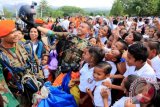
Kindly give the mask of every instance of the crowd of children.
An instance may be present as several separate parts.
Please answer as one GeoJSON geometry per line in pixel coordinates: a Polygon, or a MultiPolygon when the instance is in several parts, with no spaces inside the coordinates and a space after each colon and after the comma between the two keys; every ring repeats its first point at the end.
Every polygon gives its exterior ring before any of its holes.
{"type": "Polygon", "coordinates": [[[20,29],[19,39],[19,43],[24,46],[27,51],[32,51],[37,54],[29,57],[36,59],[43,72],[44,81],[50,81],[54,87],[63,85],[63,91],[65,91],[69,94],[72,94],[76,100],[77,106],[82,107],[160,107],[158,103],[160,92],[158,81],[160,81],[160,19],[157,17],[152,18],[150,17],[115,17],[105,18],[100,16],[96,17],[82,17],[84,16],[69,17],[65,16],[64,20],[60,21],[58,17],[55,23],[52,20],[48,23],[44,22],[40,24],[44,27],[32,28],[29,33],[31,40],[25,40],[20,29]],[[69,82],[65,83],[65,88],[64,86],[64,79],[70,72],[70,77],[69,82]],[[46,43],[39,36],[47,36],[48,43],[46,43]],[[32,46],[32,50],[29,50],[28,46],[32,46]],[[40,35],[38,32],[44,33],[44,35],[40,35]],[[49,24],[50,26],[49,28],[45,27],[49,24]],[[76,86],[76,90],[74,93],[73,91],[76,86]],[[75,36],[77,38],[70,39],[75,36]],[[74,39],[74,45],[72,43],[74,39]],[[67,50],[74,50],[70,51],[67,50]]]}

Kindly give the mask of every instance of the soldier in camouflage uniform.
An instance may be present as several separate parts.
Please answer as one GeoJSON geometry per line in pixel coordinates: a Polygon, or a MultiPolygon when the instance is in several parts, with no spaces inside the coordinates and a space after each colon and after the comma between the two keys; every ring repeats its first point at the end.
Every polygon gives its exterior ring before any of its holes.
{"type": "MultiPolygon", "coordinates": [[[[25,89],[22,93],[23,88],[22,85],[21,81],[23,76],[25,75],[27,71],[31,71],[31,69],[27,69],[26,71],[26,68],[28,68],[30,60],[29,58],[29,54],[24,47],[18,44],[18,35],[17,31],[15,27],[15,22],[11,20],[7,20],[3,21],[0,21],[0,29],[1,27],[0,35],[1,39],[0,50],[0,62],[1,60],[0,67],[0,86],[1,84],[4,86],[2,92],[0,87],[0,95],[1,93],[5,100],[5,106],[8,107],[16,107],[18,104],[18,100],[20,104],[20,107],[30,107],[31,105],[31,100],[32,96],[31,94],[27,94],[26,96],[26,91],[25,89]],[[29,99],[27,95],[31,95],[29,99]],[[4,63],[8,65],[6,67],[4,64],[4,63]],[[21,87],[22,89],[20,89],[21,87]],[[15,98],[16,96],[16,100],[15,98]]],[[[28,93],[30,93],[28,89],[28,93]]]]}
{"type": "MultiPolygon", "coordinates": [[[[65,37],[65,44],[59,44],[63,46],[60,47],[62,48],[60,53],[63,55],[59,58],[61,58],[59,65],[61,66],[65,65],[68,66],[72,66],[73,68],[72,70],[80,63],[83,52],[83,51],[87,46],[91,46],[90,45],[87,39],[86,38],[87,35],[90,29],[90,26],[86,23],[81,23],[81,24],[78,29],[78,34],[76,35],[70,34],[59,32],[54,32],[50,30],[43,28],[39,26],[36,28],[42,32],[46,33],[48,37],[49,36],[53,36],[57,35],[57,38],[60,40],[61,37],[65,35],[68,35],[66,36],[65,37]]],[[[63,71],[66,72],[68,71],[63,71]]],[[[65,66],[64,68],[66,68],[65,66]]]]}

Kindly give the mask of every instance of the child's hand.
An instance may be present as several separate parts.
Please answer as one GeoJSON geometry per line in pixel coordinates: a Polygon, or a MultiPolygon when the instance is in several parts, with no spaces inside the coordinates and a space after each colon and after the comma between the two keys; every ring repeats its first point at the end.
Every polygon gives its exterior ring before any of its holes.
{"type": "Polygon", "coordinates": [[[109,88],[112,88],[112,84],[108,81],[106,81],[102,83],[103,85],[109,88]]]}
{"type": "Polygon", "coordinates": [[[49,52],[50,51],[50,47],[45,45],[44,44],[44,48],[47,49],[45,50],[49,52]]]}
{"type": "Polygon", "coordinates": [[[136,105],[132,103],[132,99],[127,99],[125,102],[125,106],[123,107],[136,107],[136,105]]]}
{"type": "Polygon", "coordinates": [[[72,80],[71,79],[68,85],[71,89],[75,84],[76,83],[72,80]]]}
{"type": "Polygon", "coordinates": [[[106,89],[104,87],[101,91],[101,95],[103,99],[108,99],[109,93],[110,92],[106,89]]]}
{"type": "Polygon", "coordinates": [[[88,88],[86,88],[86,90],[87,94],[91,95],[92,93],[92,91],[88,88]]]}

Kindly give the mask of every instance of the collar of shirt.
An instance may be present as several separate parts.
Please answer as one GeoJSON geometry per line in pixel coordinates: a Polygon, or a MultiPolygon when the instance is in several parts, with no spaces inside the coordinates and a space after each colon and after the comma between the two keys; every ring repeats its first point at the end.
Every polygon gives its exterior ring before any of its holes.
{"type": "Polygon", "coordinates": [[[156,56],[150,60],[152,61],[150,62],[159,61],[160,59],[160,57],[158,55],[156,56]]]}
{"type": "Polygon", "coordinates": [[[96,81],[96,82],[95,86],[99,86],[100,85],[104,82],[106,81],[110,81],[110,78],[106,78],[106,79],[100,81],[96,81]]]}

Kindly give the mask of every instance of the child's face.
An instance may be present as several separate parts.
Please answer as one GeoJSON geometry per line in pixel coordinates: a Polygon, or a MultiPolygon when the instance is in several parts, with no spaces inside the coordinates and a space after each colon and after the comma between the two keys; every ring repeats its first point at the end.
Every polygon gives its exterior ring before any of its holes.
{"type": "Polygon", "coordinates": [[[112,51],[108,51],[105,55],[105,60],[110,61],[114,61],[112,62],[116,61],[116,56],[117,56],[121,53],[117,50],[110,50],[112,51]]]}
{"type": "Polygon", "coordinates": [[[108,32],[108,27],[106,26],[103,27],[103,32],[102,32],[104,36],[107,36],[108,32]]]}
{"type": "Polygon", "coordinates": [[[100,81],[106,79],[107,76],[110,76],[104,73],[106,72],[102,69],[97,67],[94,68],[93,76],[95,80],[96,81],[100,81]]]}
{"type": "Polygon", "coordinates": [[[48,56],[44,56],[42,60],[42,65],[46,65],[48,61],[49,57],[48,59],[48,56]]]}
{"type": "Polygon", "coordinates": [[[133,39],[133,33],[130,33],[129,35],[125,37],[125,42],[128,44],[132,44],[133,42],[134,37],[133,39]]]}
{"type": "Polygon", "coordinates": [[[149,34],[149,27],[146,27],[145,30],[145,34],[149,34]]]}
{"type": "Polygon", "coordinates": [[[127,64],[130,66],[135,66],[135,64],[136,62],[134,57],[128,52],[127,53],[127,64]]]}
{"type": "Polygon", "coordinates": [[[109,39],[107,43],[107,47],[110,48],[111,48],[113,40],[114,39],[112,35],[109,37],[109,39]]]}
{"type": "Polygon", "coordinates": [[[112,49],[117,50],[122,50],[123,48],[123,44],[121,42],[117,41],[116,43],[112,45],[112,49]]]}
{"type": "Polygon", "coordinates": [[[98,32],[98,37],[103,37],[103,32],[104,32],[102,28],[100,28],[98,32]]]}
{"type": "Polygon", "coordinates": [[[19,40],[23,39],[24,37],[24,36],[21,31],[17,31],[18,36],[19,40]]]}
{"type": "Polygon", "coordinates": [[[97,39],[93,38],[88,41],[94,46],[96,45],[96,40],[97,39]]]}
{"type": "Polygon", "coordinates": [[[83,57],[85,62],[89,63],[91,59],[91,55],[89,53],[88,49],[84,52],[83,57]]]}
{"type": "Polygon", "coordinates": [[[75,26],[75,24],[73,22],[71,25],[70,23],[70,28],[74,28],[75,26]]]}
{"type": "Polygon", "coordinates": [[[149,29],[149,35],[151,39],[154,35],[155,31],[153,28],[152,28],[149,29]]]}

